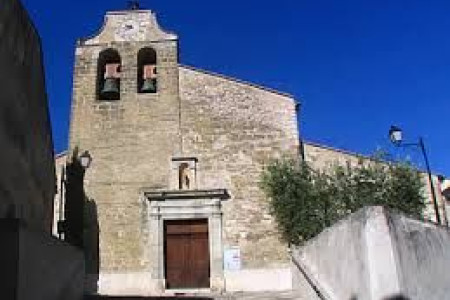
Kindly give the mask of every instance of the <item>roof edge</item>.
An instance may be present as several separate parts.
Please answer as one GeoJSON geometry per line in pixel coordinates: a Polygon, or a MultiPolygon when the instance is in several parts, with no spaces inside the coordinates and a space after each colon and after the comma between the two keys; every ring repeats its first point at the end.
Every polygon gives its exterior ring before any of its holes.
{"type": "MultiPolygon", "coordinates": [[[[368,155],[350,151],[348,150],[333,147],[322,144],[316,142],[303,140],[303,144],[312,146],[328,150],[333,151],[351,156],[358,158],[370,160],[374,161],[374,157],[368,155]]],[[[412,165],[412,167],[421,173],[426,174],[427,172],[425,169],[412,165]]],[[[431,174],[435,177],[439,176],[439,173],[437,173],[432,170],[431,174]]],[[[382,161],[382,162],[387,163],[389,163],[389,161],[383,160],[382,161]]]]}
{"type": "Polygon", "coordinates": [[[54,158],[57,159],[67,155],[68,154],[68,150],[65,150],[61,152],[55,154],[54,158]]]}
{"type": "MultiPolygon", "coordinates": [[[[109,18],[107,17],[114,16],[127,15],[131,12],[134,14],[144,14],[148,15],[152,19],[153,17],[154,24],[159,31],[171,37],[166,40],[178,41],[179,39],[178,35],[174,32],[163,29],[159,23],[157,17],[156,12],[152,10],[148,9],[142,9],[129,11],[131,10],[126,10],[111,11],[107,11],[103,17],[103,22],[100,28],[95,31],[91,34],[85,37],[81,37],[77,38],[76,45],[79,46],[93,46],[88,42],[100,36],[103,32],[108,24],[109,18]]],[[[93,45],[99,45],[98,44],[93,45]]]]}
{"type": "Polygon", "coordinates": [[[279,91],[272,88],[271,88],[254,83],[226,75],[212,71],[206,70],[191,66],[183,64],[179,64],[179,67],[199,72],[224,79],[238,83],[246,85],[282,96],[286,97],[292,100],[296,103],[300,102],[296,100],[295,96],[286,92],[279,91]]]}
{"type": "Polygon", "coordinates": [[[370,159],[372,158],[368,155],[360,154],[362,153],[353,152],[349,150],[338,148],[326,145],[316,142],[313,141],[303,140],[304,145],[308,145],[320,148],[337,152],[348,155],[353,156],[354,156],[361,158],[370,159]]]}

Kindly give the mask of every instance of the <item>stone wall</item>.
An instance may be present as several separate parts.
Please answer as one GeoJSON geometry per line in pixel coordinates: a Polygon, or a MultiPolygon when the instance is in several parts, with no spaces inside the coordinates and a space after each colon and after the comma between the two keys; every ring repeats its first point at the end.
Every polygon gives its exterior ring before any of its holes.
{"type": "Polygon", "coordinates": [[[2,171],[0,178],[0,218],[8,217],[19,218],[26,222],[30,228],[51,232],[53,204],[53,198],[55,191],[55,182],[52,138],[46,96],[40,40],[37,32],[19,1],[13,0],[1,0],[0,5],[0,76],[1,87],[0,92],[0,164],[2,171]]]}
{"type": "MultiPolygon", "coordinates": [[[[304,246],[294,250],[293,257],[326,299],[370,299],[377,300],[397,295],[403,295],[412,300],[419,299],[445,299],[450,291],[448,283],[450,279],[447,271],[450,265],[450,256],[447,250],[450,245],[450,232],[448,228],[407,218],[402,215],[390,213],[381,207],[370,207],[363,209],[324,231],[315,238],[307,242],[304,246]]],[[[298,283],[294,282],[294,286],[300,287],[305,285],[304,275],[298,283]]]]}
{"type": "Polygon", "coordinates": [[[362,155],[339,149],[306,141],[303,144],[305,157],[305,161],[307,162],[316,169],[325,169],[333,166],[337,164],[342,165],[349,163],[353,165],[358,164],[359,162],[367,160],[369,158],[362,155]]]}
{"type": "Polygon", "coordinates": [[[235,80],[187,67],[180,67],[180,74],[182,147],[185,155],[198,157],[198,185],[201,189],[218,187],[228,189],[232,198],[223,204],[224,247],[240,247],[242,258],[243,268],[261,268],[279,266],[286,262],[286,245],[281,242],[273,218],[269,215],[268,202],[258,185],[263,168],[271,159],[285,155],[297,155],[298,147],[298,139],[295,108],[295,103],[291,97],[239,82],[235,80]]]}

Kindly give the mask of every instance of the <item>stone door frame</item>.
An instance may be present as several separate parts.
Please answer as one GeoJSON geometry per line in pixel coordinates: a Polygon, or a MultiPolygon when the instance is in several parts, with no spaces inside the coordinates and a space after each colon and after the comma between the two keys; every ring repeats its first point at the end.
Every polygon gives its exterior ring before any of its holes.
{"type": "Polygon", "coordinates": [[[144,192],[145,198],[149,201],[148,220],[148,228],[150,237],[147,248],[151,274],[153,279],[157,281],[158,290],[162,291],[166,291],[165,272],[164,241],[164,221],[169,220],[194,219],[208,219],[210,262],[210,291],[219,292],[224,290],[223,250],[222,233],[222,206],[221,201],[229,199],[227,190],[193,190],[191,191],[170,191],[144,192]]]}

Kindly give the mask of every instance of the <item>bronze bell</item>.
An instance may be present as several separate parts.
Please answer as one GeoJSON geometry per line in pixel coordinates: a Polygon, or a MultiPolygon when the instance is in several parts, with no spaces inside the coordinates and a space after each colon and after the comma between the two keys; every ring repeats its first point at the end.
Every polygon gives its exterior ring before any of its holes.
{"type": "Polygon", "coordinates": [[[105,65],[104,81],[103,86],[101,93],[102,98],[112,100],[119,99],[120,95],[120,89],[119,85],[120,75],[120,63],[109,63],[105,65]]]}
{"type": "Polygon", "coordinates": [[[157,88],[156,85],[156,79],[152,78],[146,78],[143,83],[141,88],[141,92],[146,93],[156,93],[157,88]]]}
{"type": "Polygon", "coordinates": [[[156,66],[154,65],[144,65],[143,68],[143,75],[142,80],[143,78],[143,83],[140,89],[141,94],[142,93],[156,93],[157,91],[157,83],[156,66]]]}
{"type": "Polygon", "coordinates": [[[101,92],[101,95],[106,98],[116,98],[120,95],[119,94],[118,78],[106,78],[104,82],[103,88],[101,92]]]}

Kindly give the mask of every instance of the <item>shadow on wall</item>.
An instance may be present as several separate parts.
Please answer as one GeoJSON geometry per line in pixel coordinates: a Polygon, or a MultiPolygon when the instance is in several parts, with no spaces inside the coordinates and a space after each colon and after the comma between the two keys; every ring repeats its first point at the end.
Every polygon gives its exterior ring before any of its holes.
{"type": "Polygon", "coordinates": [[[99,227],[97,210],[97,206],[94,199],[90,199],[85,195],[84,181],[85,173],[90,164],[90,160],[87,165],[83,163],[82,158],[79,154],[78,146],[73,150],[71,161],[67,163],[66,170],[64,218],[65,216],[64,231],[64,240],[74,246],[83,250],[85,258],[85,293],[96,293],[98,289],[99,269],[100,264],[99,253],[99,227]]]}

